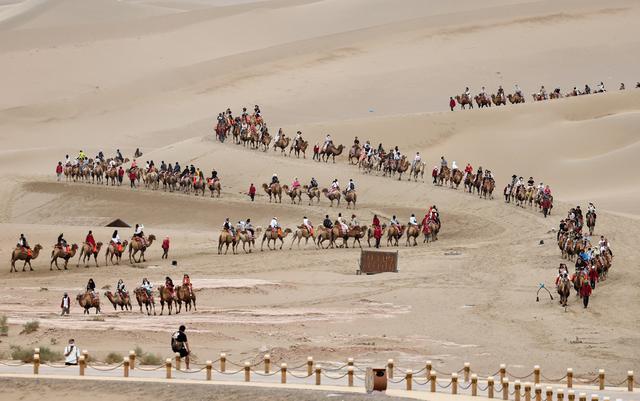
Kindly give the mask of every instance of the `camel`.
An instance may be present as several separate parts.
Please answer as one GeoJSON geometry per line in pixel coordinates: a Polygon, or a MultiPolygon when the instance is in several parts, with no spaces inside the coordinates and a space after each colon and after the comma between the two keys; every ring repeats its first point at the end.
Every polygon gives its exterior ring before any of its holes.
{"type": "Polygon", "coordinates": [[[349,152],[348,158],[349,164],[357,164],[361,157],[362,153],[362,148],[358,145],[353,145],[349,152]],[[355,162],[352,162],[353,159],[355,159],[355,162]]]}
{"type": "Polygon", "coordinates": [[[118,247],[111,241],[105,253],[105,265],[108,265],[109,260],[113,266],[114,265],[113,258],[116,257],[116,262],[115,264],[119,265],[122,257],[122,255],[128,244],[127,239],[120,244],[120,247],[118,247]]]}
{"type": "Polygon", "coordinates": [[[495,188],[495,181],[491,178],[485,178],[482,183],[481,192],[480,196],[484,197],[486,200],[488,195],[489,199],[493,199],[492,193],[495,188]]]}
{"type": "Polygon", "coordinates": [[[309,205],[312,205],[313,199],[317,199],[317,203],[319,204],[320,200],[320,190],[316,187],[311,188],[307,185],[304,185],[303,188],[304,191],[309,198],[309,205]]]}
{"type": "Polygon", "coordinates": [[[163,315],[164,308],[165,302],[167,305],[168,313],[170,316],[175,302],[177,307],[177,300],[175,296],[169,290],[169,289],[164,286],[160,286],[159,288],[160,301],[161,307],[161,311],[160,315],[163,315]]]}
{"type": "Polygon", "coordinates": [[[448,167],[444,166],[445,167],[442,167],[437,177],[437,179],[438,185],[442,186],[450,182],[451,176],[451,171],[448,167]]]}
{"type": "Polygon", "coordinates": [[[255,229],[255,233],[252,237],[247,231],[241,231],[237,233],[235,248],[237,249],[240,243],[242,243],[244,253],[252,253],[252,247],[255,247],[255,241],[262,231],[262,227],[258,227],[255,229]],[[247,252],[246,246],[247,242],[249,244],[249,248],[247,252]]]}
{"type": "Polygon", "coordinates": [[[516,93],[517,94],[509,94],[507,97],[510,103],[513,104],[525,103],[525,99],[524,96],[522,96],[516,93]]]}
{"type": "Polygon", "coordinates": [[[338,208],[340,204],[341,194],[339,191],[330,191],[326,188],[323,188],[321,192],[331,201],[330,207],[334,206],[333,205],[333,201],[336,200],[337,204],[338,208]]]}
{"type": "Polygon", "coordinates": [[[103,244],[102,242],[96,242],[95,252],[92,245],[87,243],[83,243],[82,247],[80,249],[80,253],[79,258],[77,262],[77,266],[78,268],[81,261],[85,264],[85,267],[87,267],[92,255],[93,257],[97,268],[98,266],[97,257],[103,244]]]}
{"type": "Polygon", "coordinates": [[[233,235],[231,231],[227,230],[223,230],[219,235],[218,246],[218,254],[222,254],[222,250],[223,246],[227,246],[224,253],[226,255],[228,251],[229,245],[231,245],[233,254],[237,254],[235,250],[236,246],[237,238],[233,235]]]}
{"type": "Polygon", "coordinates": [[[429,241],[433,242],[438,240],[438,234],[441,226],[440,222],[437,222],[433,220],[428,220],[427,224],[422,227],[422,233],[424,234],[424,238],[423,243],[428,243],[429,241]]]}
{"type": "Polygon", "coordinates": [[[282,188],[279,183],[273,183],[269,185],[265,183],[263,183],[262,187],[265,192],[269,195],[269,201],[272,202],[272,200],[277,203],[281,203],[282,199],[282,188]]]}
{"type": "Polygon", "coordinates": [[[15,249],[12,253],[11,260],[11,268],[10,272],[17,272],[17,268],[15,266],[15,262],[18,260],[23,260],[24,262],[22,271],[24,272],[27,264],[29,265],[30,271],[34,271],[30,262],[35,259],[39,256],[39,252],[44,248],[40,244],[36,244],[32,251],[29,251],[23,248],[19,247],[15,249]]]}
{"type": "Polygon", "coordinates": [[[320,154],[324,162],[328,162],[329,158],[331,157],[333,161],[334,164],[335,162],[335,157],[340,155],[344,149],[344,145],[340,144],[337,148],[333,144],[329,144],[326,148],[321,150],[320,154]]]}
{"type": "Polygon", "coordinates": [[[409,181],[413,175],[414,182],[418,180],[419,175],[423,182],[424,180],[424,174],[426,170],[426,164],[423,162],[418,162],[413,164],[410,172],[409,181]]]}
{"type": "Polygon", "coordinates": [[[306,226],[302,225],[297,227],[297,229],[293,234],[293,236],[290,248],[291,250],[296,238],[298,241],[297,246],[299,249],[301,239],[304,238],[305,240],[305,247],[307,246],[309,238],[311,238],[313,243],[315,243],[315,232],[312,228],[311,232],[306,226]]]}
{"type": "Polygon", "coordinates": [[[293,143],[289,151],[289,156],[291,153],[291,151],[294,151],[297,158],[299,158],[299,154],[302,153],[304,158],[306,159],[306,150],[308,146],[308,142],[300,140],[297,144],[293,145],[293,143]]]}
{"type": "Polygon", "coordinates": [[[316,245],[322,249],[325,249],[323,245],[322,244],[326,241],[330,242],[329,243],[328,247],[333,247],[332,232],[332,230],[327,228],[323,225],[317,227],[315,234],[316,234],[316,245]]]}
{"type": "Polygon", "coordinates": [[[263,235],[261,246],[261,251],[263,251],[263,246],[266,239],[267,241],[267,246],[269,250],[275,250],[277,246],[277,240],[280,240],[281,244],[279,249],[281,250],[284,243],[284,239],[287,235],[292,233],[292,230],[288,228],[283,231],[282,229],[275,230],[268,228],[263,235]],[[270,243],[272,240],[274,243],[274,248],[272,249],[270,247],[270,243]]]}
{"type": "Polygon", "coordinates": [[[275,152],[277,148],[280,148],[281,152],[281,154],[285,156],[287,155],[285,152],[286,148],[288,147],[290,142],[290,138],[282,136],[278,141],[273,144],[273,149],[275,152]]]}
{"type": "Polygon", "coordinates": [[[404,232],[405,226],[403,225],[398,226],[394,225],[391,225],[387,230],[387,246],[394,246],[392,245],[398,246],[398,242],[399,240],[402,236],[404,232]]]}
{"type": "Polygon", "coordinates": [[[476,103],[479,108],[487,107],[491,107],[492,103],[490,98],[486,96],[482,95],[478,95],[473,99],[477,102],[476,103]]]}
{"type": "Polygon", "coordinates": [[[406,245],[407,247],[411,245],[411,239],[413,239],[413,246],[417,246],[417,239],[421,233],[421,228],[418,224],[418,226],[409,225],[407,228],[406,233],[406,245]]]}
{"type": "Polygon", "coordinates": [[[565,276],[563,277],[562,277],[557,287],[558,294],[560,295],[560,304],[564,307],[568,306],[567,305],[568,299],[570,295],[570,289],[571,287],[569,278],[565,276]]]}
{"type": "Polygon", "coordinates": [[[152,309],[155,316],[156,314],[155,307],[155,303],[153,299],[153,296],[148,293],[146,289],[139,287],[134,290],[138,304],[140,308],[140,313],[142,313],[142,305],[145,305],[146,310],[148,315],[150,315],[152,309]]]}
{"type": "Polygon", "coordinates": [[[185,305],[185,311],[190,311],[193,303],[193,310],[197,312],[195,291],[189,291],[189,288],[185,286],[177,286],[176,291],[177,299],[175,300],[177,307],[176,314],[180,313],[182,308],[182,303],[186,304],[185,305]]]}
{"type": "Polygon", "coordinates": [[[398,162],[395,172],[396,172],[400,175],[399,176],[398,180],[400,181],[403,173],[405,173],[409,168],[410,164],[406,158],[406,156],[402,156],[402,157],[398,162]]]}
{"type": "Polygon", "coordinates": [[[460,184],[462,181],[464,175],[462,171],[458,169],[455,170],[454,172],[453,170],[450,181],[450,187],[453,188],[455,184],[455,189],[458,189],[460,184]]]}
{"type": "Polygon", "coordinates": [[[497,94],[499,95],[492,94],[491,97],[491,99],[494,105],[498,106],[502,105],[506,105],[506,99],[504,95],[502,94],[497,94]]]}
{"type": "Polygon", "coordinates": [[[592,236],[595,228],[596,223],[596,219],[597,217],[595,213],[589,211],[586,215],[586,221],[589,231],[589,235],[592,236]]]}
{"type": "Polygon", "coordinates": [[[135,262],[135,263],[146,262],[144,255],[147,248],[151,246],[156,239],[155,235],[151,234],[143,241],[136,237],[132,237],[132,241],[129,245],[129,259],[130,263],[135,262]],[[136,261],[136,255],[139,251],[140,257],[136,261]]]}
{"type": "Polygon", "coordinates": [[[193,180],[192,186],[194,193],[195,196],[198,196],[199,191],[203,197],[204,196],[207,185],[204,179],[198,179],[194,181],[193,180]]]}
{"type": "Polygon", "coordinates": [[[337,247],[336,240],[341,237],[344,241],[340,247],[348,248],[348,238],[353,238],[354,239],[352,247],[356,247],[355,246],[356,241],[361,249],[362,247],[360,239],[363,239],[368,228],[367,226],[359,226],[349,227],[345,233],[341,233],[340,224],[336,222],[336,223],[332,229],[332,241],[337,247]]]}
{"type": "Polygon", "coordinates": [[[298,204],[301,204],[302,191],[300,187],[290,189],[287,185],[282,185],[282,189],[291,199],[292,204],[296,204],[296,197],[298,201],[298,204]]]}
{"type": "Polygon", "coordinates": [[[472,193],[475,186],[474,184],[476,176],[475,174],[469,173],[470,174],[466,174],[466,176],[464,179],[464,189],[470,193],[472,193]]]}
{"type": "Polygon", "coordinates": [[[78,294],[76,298],[79,304],[84,310],[84,314],[89,314],[89,309],[94,308],[96,309],[96,314],[100,313],[100,302],[99,298],[96,293],[95,299],[89,291],[84,293],[78,294]]]}
{"type": "Polygon", "coordinates": [[[459,95],[455,96],[456,102],[460,105],[462,109],[465,109],[466,105],[468,105],[469,109],[473,109],[473,103],[472,99],[470,99],[468,95],[464,94],[463,95],[459,95]]]}
{"type": "MultiPolygon", "coordinates": [[[[367,229],[367,242],[369,247],[371,247],[371,239],[375,239],[374,234],[374,226],[372,226],[367,229]]],[[[382,234],[383,236],[387,226],[386,228],[386,224],[382,224],[381,226],[382,234]]]]}
{"type": "Polygon", "coordinates": [[[347,203],[347,209],[349,209],[351,204],[353,203],[353,207],[351,208],[355,209],[356,205],[357,198],[357,194],[355,190],[351,191],[345,191],[347,190],[343,191],[344,198],[347,203]]]}
{"type": "Polygon", "coordinates": [[[272,138],[268,132],[264,132],[262,136],[262,138],[258,146],[262,146],[264,148],[264,152],[266,152],[267,151],[272,138]]]}
{"type": "Polygon", "coordinates": [[[524,207],[524,204],[526,200],[526,191],[525,187],[522,185],[517,188],[515,197],[516,201],[516,205],[519,206],[524,207]]]}
{"type": "Polygon", "coordinates": [[[104,294],[112,304],[115,310],[117,310],[117,306],[121,306],[121,310],[132,310],[132,307],[129,294],[125,293],[123,297],[118,293],[114,294],[110,291],[106,291],[104,294]]]}
{"type": "Polygon", "coordinates": [[[68,251],[57,246],[55,246],[51,253],[50,272],[54,263],[55,263],[57,270],[63,270],[58,267],[57,259],[59,258],[64,260],[64,270],[67,270],[68,261],[75,256],[78,246],[77,244],[73,244],[68,251]]]}
{"type": "Polygon", "coordinates": [[[219,179],[218,179],[214,181],[210,178],[206,181],[208,182],[208,187],[211,193],[211,197],[215,196],[214,195],[214,191],[216,193],[216,197],[219,198],[220,197],[221,189],[221,184],[219,179]]]}

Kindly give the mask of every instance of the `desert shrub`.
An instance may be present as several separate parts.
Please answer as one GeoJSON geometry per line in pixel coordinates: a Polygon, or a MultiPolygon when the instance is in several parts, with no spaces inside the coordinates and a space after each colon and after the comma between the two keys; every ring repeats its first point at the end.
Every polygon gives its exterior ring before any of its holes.
{"type": "Polygon", "coordinates": [[[164,361],[160,355],[151,353],[144,352],[144,351],[140,346],[136,346],[134,350],[135,351],[138,363],[142,365],[162,365],[164,361]]]}
{"type": "Polygon", "coordinates": [[[36,332],[39,328],[39,322],[36,320],[32,321],[29,321],[23,325],[23,330],[19,333],[22,334],[28,334],[36,332]]]}
{"type": "Polygon", "coordinates": [[[8,331],[9,329],[8,324],[8,320],[6,316],[2,315],[1,317],[0,315],[0,336],[8,336],[8,331]]]}
{"type": "Polygon", "coordinates": [[[117,364],[121,362],[122,362],[124,357],[120,354],[116,352],[111,352],[105,357],[104,362],[107,364],[117,364]]]}
{"type": "MultiPolygon", "coordinates": [[[[11,359],[15,360],[19,360],[26,363],[33,363],[33,356],[34,352],[32,348],[25,348],[18,346],[10,346],[11,359]]],[[[63,356],[62,352],[54,351],[49,348],[45,346],[40,346],[40,362],[53,362],[62,360],[63,356]]]]}

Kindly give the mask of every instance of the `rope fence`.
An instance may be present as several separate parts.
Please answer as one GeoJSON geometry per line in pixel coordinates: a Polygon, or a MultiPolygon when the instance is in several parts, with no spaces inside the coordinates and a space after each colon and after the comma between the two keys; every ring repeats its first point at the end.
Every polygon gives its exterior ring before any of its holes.
{"type": "MultiPolygon", "coordinates": [[[[141,365],[134,350],[118,364],[105,364],[90,362],[89,353],[85,350],[78,359],[78,365],[65,365],[41,361],[39,349],[35,348],[32,362],[1,361],[0,365],[8,367],[19,367],[32,366],[34,375],[39,375],[41,366],[57,369],[76,369],[80,376],[84,376],[87,369],[100,372],[112,372],[121,371],[124,378],[130,377],[132,371],[153,372],[164,370],[166,379],[171,379],[174,374],[196,375],[205,372],[204,380],[213,380],[214,374],[230,378],[234,376],[239,381],[250,382],[253,376],[264,380],[279,377],[280,383],[287,384],[289,378],[308,384],[322,385],[323,378],[336,385],[354,386],[357,380],[359,386],[363,382],[379,386],[382,380],[385,389],[389,385],[409,391],[417,390],[477,396],[481,394],[491,399],[496,397],[503,400],[524,401],[565,401],[563,388],[568,388],[567,401],[589,401],[574,393],[574,384],[595,386],[600,390],[606,389],[633,392],[638,388],[633,371],[628,371],[626,378],[618,381],[607,377],[604,370],[600,369],[595,376],[582,375],[577,378],[570,367],[562,377],[555,378],[544,375],[540,367],[536,365],[530,373],[515,376],[503,363],[494,374],[486,376],[475,373],[468,362],[461,368],[450,373],[434,368],[431,361],[427,361],[420,369],[414,370],[397,367],[392,359],[388,360],[386,366],[380,369],[370,369],[369,364],[356,364],[351,357],[346,363],[329,362],[326,367],[309,357],[306,362],[288,368],[286,363],[281,363],[279,368],[272,369],[272,359],[268,353],[260,360],[254,358],[240,362],[229,360],[223,352],[217,360],[208,360],[204,363],[193,363],[195,369],[183,369],[180,355],[176,354],[158,366],[141,365]],[[542,388],[542,382],[556,385],[555,396],[553,387],[542,388]],[[233,366],[233,370],[227,370],[227,366],[233,366]],[[516,382],[510,382],[509,378],[513,378],[516,382]]],[[[590,401],[600,401],[594,393],[590,401]]]]}

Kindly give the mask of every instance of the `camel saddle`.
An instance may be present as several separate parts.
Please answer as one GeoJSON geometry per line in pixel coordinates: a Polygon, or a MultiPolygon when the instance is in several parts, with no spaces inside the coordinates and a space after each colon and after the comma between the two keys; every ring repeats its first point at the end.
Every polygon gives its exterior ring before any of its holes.
{"type": "Polygon", "coordinates": [[[30,257],[34,254],[33,253],[32,249],[19,246],[15,248],[21,252],[25,252],[26,253],[28,257],[30,257]]]}

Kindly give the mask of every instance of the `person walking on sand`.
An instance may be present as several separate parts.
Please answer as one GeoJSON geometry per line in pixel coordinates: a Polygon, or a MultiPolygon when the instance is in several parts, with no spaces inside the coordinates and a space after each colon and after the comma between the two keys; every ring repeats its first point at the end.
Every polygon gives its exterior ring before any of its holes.
{"type": "Polygon", "coordinates": [[[167,259],[168,257],[168,253],[170,245],[170,239],[168,236],[163,240],[162,245],[163,253],[161,259],[167,259]]]}
{"type": "Polygon", "coordinates": [[[70,339],[67,345],[64,350],[65,366],[71,366],[78,365],[78,360],[80,356],[80,351],[76,344],[74,339],[70,339]]]}
{"type": "Polygon", "coordinates": [[[69,294],[65,292],[61,301],[61,308],[62,311],[60,316],[69,315],[70,307],[70,299],[68,295],[69,294]]]}
{"type": "Polygon", "coordinates": [[[252,182],[250,185],[250,187],[248,193],[249,196],[252,202],[254,201],[256,192],[256,188],[252,182]]]}
{"type": "Polygon", "coordinates": [[[59,161],[56,167],[56,169],[57,181],[60,181],[62,176],[63,170],[62,162],[60,161],[59,161]]]}
{"type": "Polygon", "coordinates": [[[456,102],[454,98],[452,97],[451,96],[449,102],[449,106],[452,112],[453,111],[454,111],[456,104],[456,102]]]}
{"type": "Polygon", "coordinates": [[[585,279],[580,290],[580,294],[583,300],[584,309],[588,307],[589,299],[592,292],[592,289],[590,281],[585,279]]]}
{"type": "Polygon", "coordinates": [[[172,335],[171,342],[172,351],[179,354],[181,358],[185,359],[186,370],[189,370],[190,366],[190,361],[189,357],[190,353],[190,349],[187,338],[186,333],[185,335],[186,328],[183,324],[179,328],[179,330],[172,335]]]}

